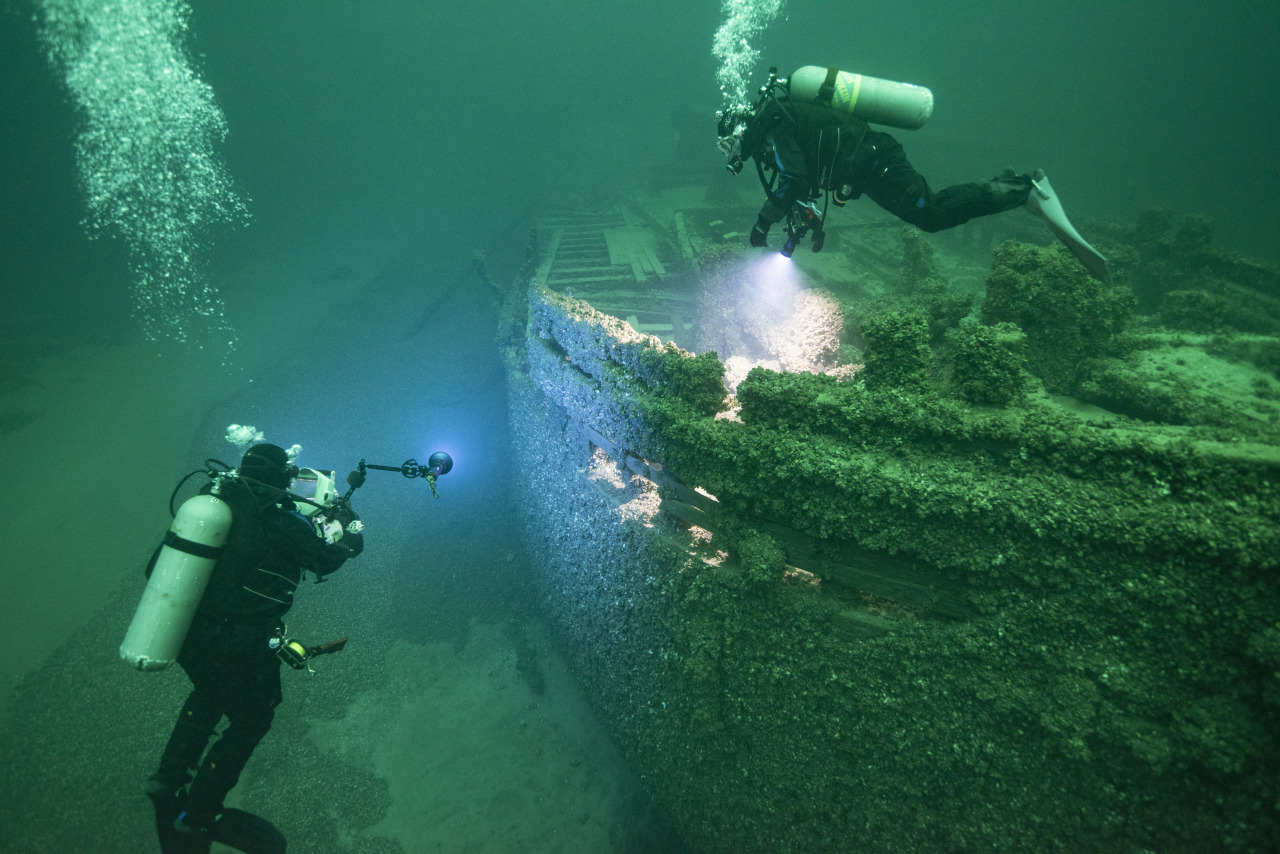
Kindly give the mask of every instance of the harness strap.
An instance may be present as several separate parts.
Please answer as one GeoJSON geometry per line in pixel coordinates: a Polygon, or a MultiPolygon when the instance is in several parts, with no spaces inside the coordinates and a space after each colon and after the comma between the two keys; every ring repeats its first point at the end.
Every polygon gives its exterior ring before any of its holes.
{"type": "Polygon", "coordinates": [[[162,544],[183,552],[201,558],[217,559],[223,551],[223,546],[209,546],[179,536],[172,531],[167,531],[162,544]]]}
{"type": "Polygon", "coordinates": [[[837,137],[835,147],[829,164],[824,169],[823,152],[825,137],[825,128],[819,131],[817,162],[818,171],[817,178],[819,189],[830,189],[830,182],[835,165],[840,153],[840,149],[842,129],[837,125],[836,130],[837,137]]]}
{"type": "Polygon", "coordinates": [[[835,67],[829,67],[824,82],[819,88],[816,99],[819,104],[830,106],[834,94],[836,81],[839,73],[839,69],[835,67]]]}
{"type": "Polygon", "coordinates": [[[762,164],[758,158],[754,158],[759,180],[767,195],[772,196],[774,189],[776,186],[779,176],[777,169],[771,164],[770,168],[771,174],[771,178],[766,178],[765,173],[766,167],[762,164]]]}

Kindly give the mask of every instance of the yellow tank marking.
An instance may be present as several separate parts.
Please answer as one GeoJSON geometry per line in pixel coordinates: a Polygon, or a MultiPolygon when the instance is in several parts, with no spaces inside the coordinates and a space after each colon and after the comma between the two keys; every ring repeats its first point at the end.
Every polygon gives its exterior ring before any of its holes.
{"type": "Polygon", "coordinates": [[[844,111],[852,114],[860,93],[863,75],[846,72],[840,72],[836,77],[833,104],[844,111]]]}

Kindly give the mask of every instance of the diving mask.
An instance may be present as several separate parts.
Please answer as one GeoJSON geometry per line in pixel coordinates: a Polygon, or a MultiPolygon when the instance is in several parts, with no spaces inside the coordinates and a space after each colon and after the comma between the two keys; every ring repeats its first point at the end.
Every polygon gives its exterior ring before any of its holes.
{"type": "Polygon", "coordinates": [[[744,160],[742,154],[741,138],[735,135],[719,138],[718,147],[727,160],[726,167],[730,173],[736,175],[740,173],[744,165],[744,160]]]}

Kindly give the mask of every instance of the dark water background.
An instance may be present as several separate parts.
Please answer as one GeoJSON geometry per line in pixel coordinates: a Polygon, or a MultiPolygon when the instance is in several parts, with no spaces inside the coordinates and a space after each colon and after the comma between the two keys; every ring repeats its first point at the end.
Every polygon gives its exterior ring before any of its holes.
{"type": "MultiPolygon", "coordinates": [[[[196,435],[180,437],[197,461],[225,424],[248,415],[272,424],[339,468],[360,458],[394,463],[444,447],[459,459],[441,503],[385,481],[367,489],[367,514],[387,531],[377,547],[405,565],[437,571],[397,571],[389,631],[417,643],[458,637],[471,618],[518,611],[528,592],[511,570],[518,549],[504,473],[521,460],[506,457],[504,389],[493,334],[495,301],[470,271],[473,252],[486,251],[494,279],[506,282],[516,272],[529,225],[551,202],[596,207],[619,191],[684,176],[690,181],[727,181],[714,148],[714,111],[720,104],[710,43],[723,14],[716,3],[487,0],[469,3],[213,0],[194,4],[189,45],[199,73],[213,88],[231,130],[222,152],[254,218],[248,228],[218,231],[208,266],[242,342],[229,376],[212,354],[192,380],[216,374],[219,391],[196,435]],[[314,341],[294,348],[272,342],[298,339],[299,317],[315,325],[314,341]]],[[[763,68],[825,63],[931,87],[938,103],[928,127],[899,137],[933,185],[985,178],[1005,166],[1046,168],[1073,214],[1128,220],[1154,204],[1217,218],[1219,244],[1264,258],[1280,259],[1279,136],[1280,6],[1272,2],[1201,3],[853,3],[809,0],[793,3],[759,40],[763,68]]],[[[142,333],[129,311],[127,254],[118,243],[86,240],[73,149],[78,117],[38,45],[31,4],[0,1],[0,328],[10,346],[3,369],[21,364],[23,341],[100,345],[136,342],[142,333]]],[[[165,459],[165,485],[127,500],[162,505],[179,463],[165,459]]],[[[0,574],[30,571],[8,562],[0,574]]]]}

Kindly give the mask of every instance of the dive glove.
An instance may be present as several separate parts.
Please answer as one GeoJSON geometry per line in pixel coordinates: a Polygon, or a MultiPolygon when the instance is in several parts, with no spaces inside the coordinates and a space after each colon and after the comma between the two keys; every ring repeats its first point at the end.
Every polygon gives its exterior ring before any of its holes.
{"type": "Polygon", "coordinates": [[[767,238],[768,232],[771,226],[770,222],[762,216],[758,216],[757,220],[750,233],[750,245],[754,247],[763,247],[767,245],[767,238]]]}

